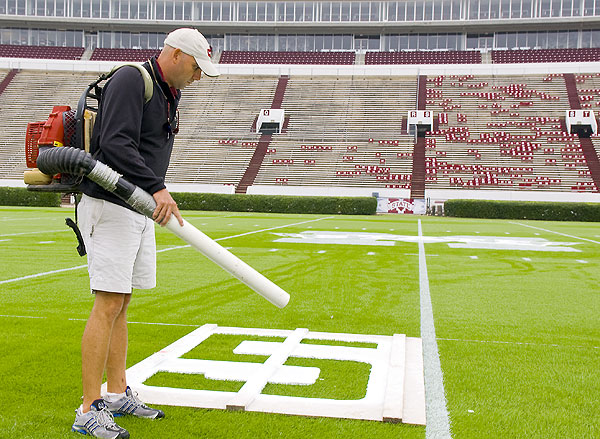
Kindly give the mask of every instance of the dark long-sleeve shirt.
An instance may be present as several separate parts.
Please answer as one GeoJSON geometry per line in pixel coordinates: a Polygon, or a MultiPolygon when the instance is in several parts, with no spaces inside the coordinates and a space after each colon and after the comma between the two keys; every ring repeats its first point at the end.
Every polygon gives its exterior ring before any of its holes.
{"type": "MultiPolygon", "coordinates": [[[[153,97],[146,104],[144,100],[145,85],[141,74],[135,67],[127,66],[120,68],[105,85],[100,109],[95,123],[90,152],[100,161],[108,165],[128,180],[151,194],[165,188],[164,181],[168,166],[175,136],[168,127],[174,124],[180,91],[174,96],[167,83],[163,80],[155,58],[143,65],[154,79],[153,97]],[[150,61],[154,68],[150,68],[150,61]]],[[[90,196],[106,200],[125,207],[130,208],[126,203],[85,177],[81,185],[81,191],[90,196]]]]}

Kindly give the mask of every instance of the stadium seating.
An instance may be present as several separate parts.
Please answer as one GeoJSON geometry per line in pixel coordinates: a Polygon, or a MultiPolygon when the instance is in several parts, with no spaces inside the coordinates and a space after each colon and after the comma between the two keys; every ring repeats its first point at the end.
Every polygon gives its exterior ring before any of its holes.
{"type": "Polygon", "coordinates": [[[47,46],[12,45],[0,45],[0,57],[23,58],[46,59],[57,59],[76,60],[80,59],[84,52],[84,47],[69,47],[47,46]]]}
{"type": "Polygon", "coordinates": [[[600,49],[596,48],[583,48],[581,49],[530,49],[508,50],[496,50],[492,51],[492,63],[540,63],[563,62],[593,62],[600,61],[600,49]]]}
{"type": "Polygon", "coordinates": [[[371,65],[376,64],[479,64],[482,62],[481,51],[401,51],[399,52],[367,52],[365,56],[365,64],[371,65]]]}
{"type": "Polygon", "coordinates": [[[279,52],[257,51],[224,51],[221,56],[220,61],[221,64],[305,64],[320,65],[324,64],[331,65],[350,65],[354,64],[355,58],[355,53],[347,51],[341,52],[279,52]]]}
{"type": "Polygon", "coordinates": [[[270,107],[278,81],[277,77],[259,77],[255,78],[230,75],[221,75],[218,81],[199,81],[186,89],[180,107],[180,132],[176,137],[171,164],[167,174],[167,182],[235,185],[240,181],[251,158],[260,135],[250,131],[254,120],[262,109],[270,107]]]}
{"type": "MultiPolygon", "coordinates": [[[[576,192],[597,191],[578,138],[564,133],[564,113],[569,105],[563,74],[517,76],[480,76],[466,75],[430,76],[426,78],[426,107],[436,113],[435,129],[425,138],[425,189],[495,189],[576,192]]],[[[282,101],[289,122],[285,133],[273,137],[254,184],[265,185],[366,187],[412,189],[414,138],[406,133],[406,112],[416,106],[417,77],[328,77],[291,75],[282,101]]],[[[224,74],[216,81],[200,81],[186,89],[180,108],[181,130],[176,139],[167,179],[168,183],[185,183],[237,185],[246,169],[261,136],[250,129],[260,110],[271,106],[279,78],[275,76],[245,76],[224,74]]],[[[95,73],[38,72],[25,70],[17,74],[0,97],[0,106],[3,112],[0,128],[4,134],[0,144],[0,178],[20,179],[25,168],[22,140],[27,122],[45,120],[54,104],[75,105],[83,88],[96,77],[95,73]]],[[[600,94],[600,75],[575,75],[580,103],[596,108],[600,94]]],[[[598,154],[600,140],[593,136],[592,141],[598,154]]]]}
{"type": "Polygon", "coordinates": [[[160,51],[157,49],[123,49],[101,48],[95,48],[90,59],[93,60],[120,61],[142,62],[147,60],[153,56],[158,55],[160,51]]]}
{"type": "Polygon", "coordinates": [[[285,135],[274,136],[265,159],[254,184],[337,186],[352,187],[410,187],[410,175],[412,167],[412,137],[402,132],[402,120],[406,115],[403,109],[414,107],[416,99],[416,84],[414,77],[370,78],[334,77],[298,77],[292,76],[288,83],[282,106],[291,119],[285,135]]]}
{"type": "Polygon", "coordinates": [[[428,108],[441,112],[439,129],[432,133],[427,150],[427,188],[448,188],[565,191],[595,191],[595,186],[587,172],[587,165],[581,150],[578,138],[564,133],[561,120],[568,105],[568,96],[562,75],[536,75],[516,77],[506,76],[484,77],[464,76],[435,76],[428,80],[428,108]]]}

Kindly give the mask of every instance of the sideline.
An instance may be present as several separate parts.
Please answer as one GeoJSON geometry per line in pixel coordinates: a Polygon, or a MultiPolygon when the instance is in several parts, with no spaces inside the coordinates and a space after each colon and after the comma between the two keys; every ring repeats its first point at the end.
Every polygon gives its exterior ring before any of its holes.
{"type": "Polygon", "coordinates": [[[419,218],[418,223],[418,231],[420,298],[420,308],[421,336],[423,348],[423,355],[426,403],[426,439],[444,439],[451,438],[450,423],[443,381],[443,377],[436,338],[432,306],[430,294],[421,222],[419,218]]]}
{"type": "MultiPolygon", "coordinates": [[[[265,229],[257,230],[235,235],[218,238],[214,241],[219,241],[239,237],[263,232],[288,227],[334,218],[333,216],[329,216],[290,224],[283,225],[265,229]]],[[[0,281],[0,285],[39,277],[63,272],[75,270],[87,267],[88,264],[72,267],[33,274],[16,278],[4,280],[0,281]]],[[[178,249],[191,247],[189,244],[187,245],[170,247],[165,249],[157,250],[157,253],[178,249]]]]}

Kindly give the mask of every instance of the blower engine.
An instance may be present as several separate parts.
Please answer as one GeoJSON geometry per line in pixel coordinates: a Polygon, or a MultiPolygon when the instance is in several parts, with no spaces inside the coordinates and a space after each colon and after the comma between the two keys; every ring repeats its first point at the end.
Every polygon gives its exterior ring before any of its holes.
{"type": "Polygon", "coordinates": [[[139,63],[125,63],[116,66],[110,71],[101,75],[93,83],[89,84],[81,96],[76,109],[72,109],[68,106],[54,106],[47,121],[41,122],[33,122],[28,124],[27,128],[25,146],[27,167],[32,169],[24,172],[24,180],[29,190],[66,193],[78,191],[78,186],[81,176],[64,173],[49,175],[42,173],[37,167],[37,160],[39,153],[49,148],[67,146],[82,149],[89,153],[93,127],[101,100],[104,81],[108,80],[119,68],[126,66],[136,67],[142,76],[145,87],[144,98],[146,103],[152,98],[154,85],[152,78],[146,69],[139,63]]]}
{"type": "MultiPolygon", "coordinates": [[[[49,148],[68,146],[83,149],[89,152],[89,147],[95,114],[95,109],[84,108],[75,110],[68,106],[54,106],[47,120],[43,122],[34,122],[28,123],[25,142],[25,150],[27,167],[31,169],[24,172],[24,181],[28,186],[28,190],[58,192],[73,192],[77,191],[79,177],[64,173],[53,175],[44,174],[38,169],[36,164],[39,153],[49,148]]],[[[80,107],[86,103],[80,101],[80,107]]]]}

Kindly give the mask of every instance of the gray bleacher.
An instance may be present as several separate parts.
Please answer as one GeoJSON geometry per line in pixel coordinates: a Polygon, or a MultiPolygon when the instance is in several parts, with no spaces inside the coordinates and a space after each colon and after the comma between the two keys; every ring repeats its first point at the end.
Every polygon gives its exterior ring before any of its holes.
{"type": "MultiPolygon", "coordinates": [[[[308,77],[294,76],[289,80],[282,105],[289,120],[286,134],[275,135],[270,145],[270,152],[266,157],[255,181],[256,185],[277,184],[358,187],[381,187],[388,183],[380,178],[386,174],[380,168],[389,168],[389,174],[410,175],[412,162],[404,157],[412,151],[413,138],[401,132],[402,120],[410,109],[414,108],[416,99],[416,82],[414,77],[308,77]]],[[[389,182],[395,184],[408,184],[406,179],[389,182]]]]}

